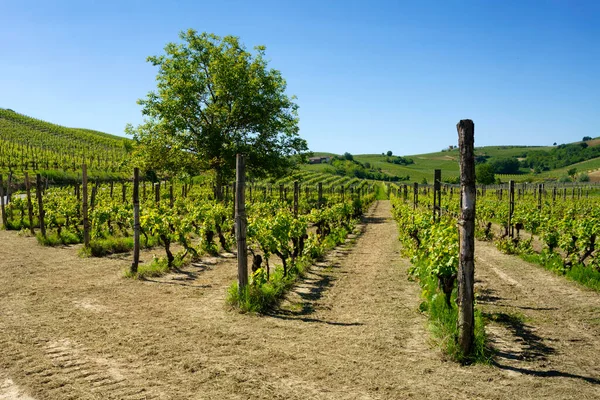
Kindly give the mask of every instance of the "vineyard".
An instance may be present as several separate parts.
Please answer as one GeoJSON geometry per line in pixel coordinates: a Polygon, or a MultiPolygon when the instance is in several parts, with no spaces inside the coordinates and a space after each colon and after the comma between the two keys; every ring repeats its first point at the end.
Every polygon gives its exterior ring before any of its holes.
{"type": "MultiPolygon", "coordinates": [[[[9,311],[2,323],[1,373],[6,370],[19,386],[8,386],[14,390],[27,391],[37,399],[64,398],[69,393],[79,398],[189,398],[200,388],[206,397],[231,397],[236,393],[252,398],[269,398],[273,393],[284,393],[289,398],[304,398],[308,387],[317,399],[327,386],[334,394],[348,391],[386,398],[431,393],[441,396],[473,382],[487,382],[469,390],[473,397],[512,398],[533,394],[528,382],[534,378],[537,393],[549,398],[563,398],[575,388],[590,394],[596,391],[595,354],[600,344],[579,330],[578,324],[593,321],[595,307],[600,307],[597,294],[567,285],[564,277],[544,275],[546,272],[513,256],[501,254],[508,239],[525,253],[543,251],[536,248],[536,238],[543,241],[542,224],[523,219],[535,209],[540,216],[567,223],[569,215],[597,210],[598,193],[596,187],[542,189],[542,212],[539,212],[539,189],[516,186],[513,213],[509,226],[507,216],[510,214],[510,190],[506,187],[479,188],[478,237],[493,241],[478,242],[476,338],[485,324],[485,342],[477,344],[484,358],[493,356],[481,344],[496,348],[492,369],[486,363],[465,368],[453,363],[439,363],[439,350],[432,349],[423,316],[444,316],[443,310],[455,310],[458,194],[456,186],[387,186],[300,172],[275,182],[249,182],[245,188],[251,270],[246,311],[263,312],[263,319],[232,312],[229,305],[236,293],[235,236],[232,234],[234,204],[232,183],[219,191],[209,182],[139,182],[142,255],[138,273],[142,280],[128,280],[133,235],[133,183],[89,183],[90,246],[56,247],[40,244],[84,243],[83,186],[47,187],[40,178],[45,237],[41,234],[36,179],[30,178],[32,224],[30,224],[27,191],[11,193],[12,200],[5,207],[8,227],[23,233],[0,232],[3,244],[0,256],[9,267],[0,276],[15,283],[3,291],[3,310],[9,311]],[[34,291],[45,300],[27,305],[29,312],[10,314],[31,300],[17,294],[34,291]],[[577,354],[579,367],[563,365],[552,353],[577,354]],[[348,382],[339,374],[354,369],[358,359],[367,369],[348,382]],[[314,365],[297,368],[297,359],[311,353],[314,365]],[[348,232],[363,232],[354,244],[344,244],[348,232]],[[388,191],[391,200],[374,202],[374,192],[388,191]],[[18,275],[12,266],[24,257],[29,262],[18,275]],[[511,383],[505,395],[495,395],[499,388],[511,383]],[[409,375],[414,383],[409,389],[401,383],[409,375]],[[366,213],[362,223],[355,218],[359,211],[366,213]],[[122,256],[108,256],[110,252],[125,251],[122,256]],[[557,315],[568,304],[570,313],[557,315]],[[557,377],[543,377],[550,369],[557,377]],[[251,350],[253,358],[239,356],[251,350]],[[407,274],[422,285],[406,280],[407,274]],[[541,293],[529,289],[539,284],[541,293]],[[581,338],[581,342],[569,342],[569,338],[581,338]]],[[[552,251],[559,255],[563,268],[594,268],[595,251],[579,266],[564,239],[552,251]]],[[[582,236],[583,218],[574,218],[571,232],[582,236]]],[[[432,318],[435,336],[452,333],[432,318]]],[[[575,240],[581,258],[586,242],[575,240]]]]}
{"type": "MultiPolygon", "coordinates": [[[[388,145],[409,146],[409,140],[385,141],[385,152],[357,155],[310,152],[307,140],[300,136],[299,98],[288,93],[283,73],[273,67],[264,45],[246,46],[239,37],[187,30],[146,61],[156,69],[155,89],[136,101],[141,110],[140,125],[126,124],[124,138],[86,129],[64,127],[0,108],[0,400],[109,399],[498,399],[600,399],[600,185],[596,182],[600,160],[600,139],[585,131],[582,141],[544,146],[475,146],[475,123],[467,118],[457,122],[458,145],[452,140],[439,152],[410,156],[395,155],[388,145]]],[[[330,128],[344,131],[344,140],[377,135],[383,123],[422,140],[435,129],[414,118],[399,125],[402,108],[394,106],[394,121],[385,121],[387,102],[354,101],[343,92],[345,102],[321,109],[323,115],[348,114],[359,105],[366,120],[330,128]]],[[[562,109],[556,104],[529,108],[504,128],[484,120],[484,131],[523,134],[537,126],[526,118],[534,110],[562,109]]],[[[461,63],[443,69],[469,74],[472,49],[461,45],[461,63]]],[[[476,105],[485,111],[485,102],[466,89],[454,106],[476,105]]],[[[391,80],[377,90],[393,88],[394,94],[379,99],[399,98],[396,88],[407,88],[391,80]]],[[[526,89],[521,76],[504,89],[526,89]]],[[[547,123],[548,136],[559,131],[560,124],[547,123]]],[[[431,69],[437,85],[444,90],[442,75],[431,69]]],[[[430,100],[427,89],[410,101],[430,100]]],[[[316,120],[302,126],[329,127],[316,120]]],[[[367,75],[376,78],[381,71],[373,67],[367,75]]],[[[496,103],[509,92],[492,97],[484,95],[496,103]]],[[[579,131],[587,127],[578,123],[568,128],[579,131]]],[[[440,108],[427,103],[427,114],[440,108]]],[[[459,74],[450,81],[462,87],[459,74]]]]}
{"type": "Polygon", "coordinates": [[[67,128],[23,115],[7,109],[0,109],[0,171],[13,172],[22,176],[21,171],[40,172],[45,176],[55,178],[58,182],[67,180],[76,181],[80,176],[81,165],[85,163],[94,174],[114,179],[121,176],[120,172],[124,171],[124,162],[126,158],[126,144],[128,140],[100,132],[84,129],[67,128]]]}

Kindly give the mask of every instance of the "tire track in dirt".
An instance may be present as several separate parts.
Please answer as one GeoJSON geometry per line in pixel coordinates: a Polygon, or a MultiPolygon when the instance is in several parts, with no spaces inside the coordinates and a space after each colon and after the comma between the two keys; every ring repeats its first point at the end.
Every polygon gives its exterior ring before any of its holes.
{"type": "Polygon", "coordinates": [[[478,302],[482,308],[493,320],[488,327],[490,337],[498,352],[496,363],[502,369],[529,376],[564,378],[580,383],[579,390],[584,393],[583,387],[600,396],[600,365],[597,360],[600,348],[600,296],[595,292],[516,257],[502,254],[491,243],[477,242],[476,267],[478,302]]]}
{"type": "MultiPolygon", "coordinates": [[[[592,352],[596,350],[597,293],[584,293],[564,280],[548,281],[526,271],[534,266],[520,264],[492,248],[480,254],[476,271],[481,304],[488,313],[519,311],[527,317],[524,325],[493,324],[506,344],[505,353],[515,359],[499,358],[500,368],[483,365],[464,367],[445,361],[431,339],[425,316],[418,312],[420,288],[406,276],[409,261],[401,257],[396,224],[391,218],[389,201],[379,201],[367,214],[361,235],[352,243],[339,247],[309,271],[277,312],[264,316],[242,315],[225,306],[226,289],[236,276],[235,259],[208,258],[177,273],[146,281],[122,279],[121,271],[129,266],[128,256],[103,259],[80,259],[74,249],[41,248],[31,239],[0,231],[0,300],[0,383],[10,381],[10,393],[26,394],[37,400],[126,398],[203,399],[392,399],[404,398],[493,399],[535,398],[568,399],[575,393],[581,398],[598,398],[597,384],[581,379],[593,376],[592,352]],[[552,326],[557,321],[564,326],[565,339],[557,338],[552,326]],[[575,353],[587,347],[591,350],[580,359],[575,353]],[[555,354],[544,354],[542,345],[555,349],[555,354]],[[559,314],[573,309],[578,317],[559,314]]],[[[151,259],[151,253],[145,253],[141,259],[151,259]]]]}

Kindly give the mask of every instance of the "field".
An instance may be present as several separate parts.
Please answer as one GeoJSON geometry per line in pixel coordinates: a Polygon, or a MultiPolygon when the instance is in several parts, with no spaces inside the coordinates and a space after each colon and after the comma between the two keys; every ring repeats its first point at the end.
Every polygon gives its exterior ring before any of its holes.
{"type": "MultiPolygon", "coordinates": [[[[375,169],[380,168],[384,172],[392,176],[410,176],[410,182],[422,183],[424,179],[431,183],[435,169],[442,169],[442,179],[456,179],[459,173],[458,156],[458,149],[440,152],[402,156],[412,159],[415,163],[407,165],[398,165],[387,162],[387,156],[379,154],[354,154],[354,159],[362,163],[368,162],[375,169]]],[[[522,168],[520,174],[510,175],[496,174],[503,182],[513,179],[517,182],[553,180],[566,176],[569,169],[576,168],[578,172],[585,172],[592,174],[600,169],[600,158],[595,158],[565,167],[534,174],[527,169],[522,168]]],[[[553,146],[486,146],[476,148],[476,154],[490,157],[488,162],[492,162],[494,159],[511,157],[518,158],[526,151],[549,150],[553,146]]],[[[325,171],[329,165],[325,164],[307,165],[302,168],[311,171],[325,171]]],[[[589,146],[595,146],[600,143],[600,139],[595,139],[588,142],[589,146]]],[[[333,154],[316,152],[314,156],[333,156],[333,154]]]]}
{"type": "MultiPolygon", "coordinates": [[[[109,157],[88,158],[84,151],[63,159],[60,153],[13,142],[27,135],[17,122],[8,163],[23,162],[30,179],[15,173],[2,182],[2,209],[0,294],[0,400],[76,399],[309,398],[335,399],[460,398],[570,398],[575,390],[583,399],[600,396],[600,370],[596,359],[600,345],[600,254],[596,246],[600,223],[598,187],[592,184],[543,186],[529,185],[479,187],[476,218],[474,346],[468,355],[458,349],[458,216],[461,209],[455,185],[433,185],[433,169],[442,169],[443,179],[458,175],[457,150],[412,156],[409,166],[390,164],[382,155],[355,155],[355,159],[391,174],[410,175],[412,181],[428,180],[413,193],[408,181],[389,183],[330,174],[326,164],[311,165],[278,179],[251,179],[245,183],[213,180],[210,175],[163,177],[134,173],[118,160],[126,146],[93,136],[90,146],[107,146],[109,157]],[[62,160],[70,178],[57,186],[39,165],[62,160]],[[115,176],[89,176],[73,164],[83,161],[114,167],[115,176]]],[[[488,147],[477,149],[477,154],[493,157],[519,157],[525,147],[488,147]]],[[[70,129],[39,124],[53,131],[57,146],[70,129]]],[[[596,168],[597,158],[577,165],[579,171],[596,168]]],[[[565,168],[549,172],[564,175],[565,168]]]]}
{"type": "MultiPolygon", "coordinates": [[[[530,398],[568,399],[576,391],[581,398],[595,398],[600,394],[597,355],[600,348],[600,295],[516,258],[499,253],[492,245],[477,243],[477,302],[490,320],[488,327],[489,342],[496,352],[492,363],[465,367],[444,360],[427,331],[427,317],[419,311],[419,286],[405,278],[410,263],[401,257],[389,201],[380,201],[368,212],[356,241],[340,246],[313,267],[276,310],[264,316],[242,315],[224,304],[228,285],[236,276],[235,260],[226,255],[206,258],[163,277],[139,281],[122,278],[122,272],[129,267],[130,258],[84,259],[77,256],[78,247],[52,248],[38,246],[34,238],[23,238],[12,232],[0,231],[0,257],[3,261],[0,313],[0,397],[7,399],[103,399],[282,398],[294,399],[421,398],[476,398],[499,399],[530,398]]],[[[143,252],[142,261],[150,262],[153,252],[143,252]]]]}

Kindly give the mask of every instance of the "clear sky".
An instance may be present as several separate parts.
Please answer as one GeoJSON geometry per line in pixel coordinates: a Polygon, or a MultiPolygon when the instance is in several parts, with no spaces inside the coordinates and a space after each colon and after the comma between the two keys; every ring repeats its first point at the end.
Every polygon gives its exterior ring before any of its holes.
{"type": "Polygon", "coordinates": [[[531,145],[580,140],[583,136],[600,136],[600,1],[555,0],[405,1],[286,1],[105,1],[0,1],[0,106],[62,125],[94,129],[123,136],[126,123],[138,124],[142,119],[136,100],[155,88],[156,69],[144,60],[147,56],[161,54],[166,42],[177,41],[179,31],[192,28],[221,35],[238,35],[247,46],[266,45],[270,66],[280,70],[288,83],[288,92],[298,97],[301,133],[313,151],[379,153],[389,150],[401,155],[437,151],[457,142],[456,123],[463,118],[474,119],[476,145],[516,144],[531,145]]]}

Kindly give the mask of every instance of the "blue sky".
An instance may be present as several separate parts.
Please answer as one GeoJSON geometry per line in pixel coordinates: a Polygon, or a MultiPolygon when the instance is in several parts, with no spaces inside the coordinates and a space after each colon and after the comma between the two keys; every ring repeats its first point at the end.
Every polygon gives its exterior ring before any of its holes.
{"type": "Polygon", "coordinates": [[[126,123],[140,124],[142,117],[136,101],[155,88],[156,69],[144,60],[147,56],[161,54],[165,43],[177,40],[179,31],[188,29],[240,36],[246,46],[266,45],[270,66],[280,70],[288,83],[288,92],[298,97],[301,133],[313,151],[379,153],[389,150],[402,155],[436,151],[457,142],[456,123],[462,118],[474,119],[476,146],[512,144],[533,145],[580,140],[583,136],[600,137],[600,1],[325,1],[191,1],[187,2],[115,1],[36,1],[0,2],[0,106],[66,126],[83,127],[122,135],[126,123]]]}

